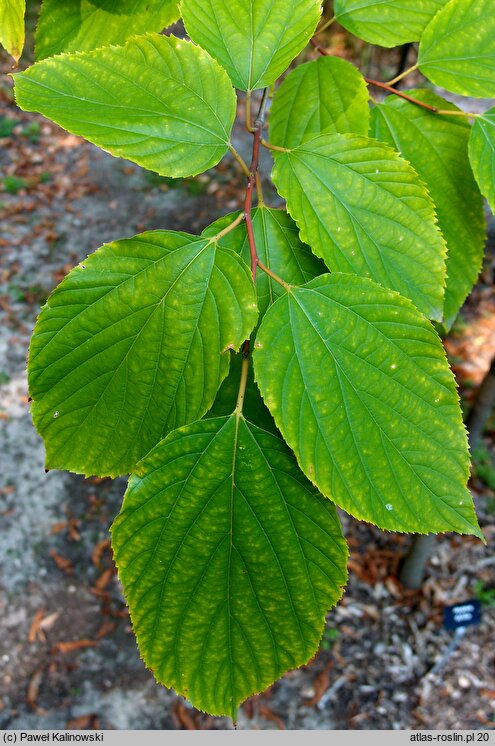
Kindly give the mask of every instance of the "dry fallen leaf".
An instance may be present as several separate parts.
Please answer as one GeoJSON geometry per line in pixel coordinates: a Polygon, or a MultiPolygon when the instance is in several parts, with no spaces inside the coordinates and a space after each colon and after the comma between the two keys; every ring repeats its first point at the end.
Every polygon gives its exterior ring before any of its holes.
{"type": "Polygon", "coordinates": [[[174,723],[178,729],[191,730],[199,730],[199,728],[185,704],[181,700],[177,699],[172,706],[172,716],[174,723]]]}
{"type": "Polygon", "coordinates": [[[330,671],[333,665],[333,661],[329,661],[326,667],[315,676],[313,683],[314,695],[309,699],[304,701],[304,705],[308,707],[312,707],[318,703],[330,685],[330,671]]]}
{"type": "Polygon", "coordinates": [[[95,588],[101,591],[105,589],[111,580],[114,574],[114,569],[110,568],[104,571],[97,579],[95,583],[95,588]]]}
{"type": "Polygon", "coordinates": [[[264,718],[275,723],[280,730],[285,730],[285,725],[281,717],[275,713],[267,706],[262,704],[259,708],[259,714],[264,718]]]}
{"type": "Polygon", "coordinates": [[[61,612],[57,611],[47,615],[41,620],[40,625],[41,630],[46,631],[50,629],[59,617],[61,612]]]}
{"type": "Polygon", "coordinates": [[[69,720],[65,726],[66,730],[75,730],[94,729],[94,724],[97,717],[94,713],[91,713],[69,720]]]}
{"type": "Polygon", "coordinates": [[[49,553],[51,557],[54,561],[57,567],[64,572],[69,575],[73,575],[73,569],[72,562],[68,559],[59,554],[52,548],[49,553]]]}
{"type": "Polygon", "coordinates": [[[65,654],[73,651],[79,649],[89,647],[95,647],[98,642],[87,639],[81,639],[83,640],[67,641],[59,642],[54,645],[51,650],[52,654],[59,653],[65,654]]]}
{"type": "Polygon", "coordinates": [[[106,621],[102,623],[102,624],[95,635],[96,639],[100,639],[112,633],[115,629],[117,625],[115,622],[110,621],[106,621]]]}
{"type": "Polygon", "coordinates": [[[43,678],[44,669],[40,667],[33,672],[28,684],[26,696],[26,701],[29,706],[37,715],[44,716],[48,714],[46,710],[38,706],[37,702],[38,700],[39,692],[43,678]]]}
{"type": "Polygon", "coordinates": [[[103,554],[106,550],[110,548],[110,539],[106,538],[108,539],[104,539],[97,544],[93,550],[91,557],[93,563],[97,568],[101,568],[101,561],[103,554]]]}
{"type": "Polygon", "coordinates": [[[43,608],[38,610],[33,618],[29,631],[28,636],[28,642],[33,643],[37,640],[41,641],[45,641],[45,636],[41,628],[41,622],[45,614],[46,610],[43,608]]]}

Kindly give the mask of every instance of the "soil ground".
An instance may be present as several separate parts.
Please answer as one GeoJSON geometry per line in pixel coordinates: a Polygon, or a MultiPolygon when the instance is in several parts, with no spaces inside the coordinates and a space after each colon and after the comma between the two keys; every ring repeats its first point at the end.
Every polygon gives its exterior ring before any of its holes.
{"type": "MultiPolygon", "coordinates": [[[[39,307],[66,272],[104,242],[156,227],[196,232],[223,213],[237,208],[244,183],[233,161],[197,180],[180,183],[156,177],[125,161],[113,158],[37,116],[19,112],[12,102],[10,86],[5,80],[0,90],[0,189],[0,516],[2,540],[0,546],[0,728],[229,729],[231,722],[199,713],[174,694],[155,684],[139,657],[108,546],[108,528],[120,505],[126,480],[85,479],[66,473],[44,473],[44,446],[32,427],[28,405],[25,366],[29,340],[39,307]]],[[[351,552],[349,584],[342,602],[329,615],[322,648],[310,665],[288,674],[264,694],[247,700],[240,711],[239,728],[313,729],[495,728],[495,557],[495,471],[492,458],[495,429],[493,420],[486,433],[484,467],[470,482],[488,546],[470,538],[447,535],[438,538],[421,591],[406,591],[397,580],[398,565],[411,544],[408,536],[382,532],[341,515],[351,552]],[[431,672],[453,637],[442,626],[443,607],[477,596],[484,600],[482,624],[471,628],[437,674],[431,672]]],[[[495,350],[494,332],[493,245],[480,283],[447,345],[466,395],[472,395],[488,367],[495,350]]],[[[248,158],[246,139],[240,130],[235,144],[248,158]]]]}

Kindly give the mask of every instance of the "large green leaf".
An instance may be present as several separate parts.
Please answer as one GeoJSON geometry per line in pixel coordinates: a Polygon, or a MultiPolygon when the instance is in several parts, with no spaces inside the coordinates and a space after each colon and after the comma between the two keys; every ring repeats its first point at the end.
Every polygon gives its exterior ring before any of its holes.
{"type": "Polygon", "coordinates": [[[178,19],[179,15],[177,0],[43,0],[36,32],[36,59],[42,59],[63,52],[89,51],[109,44],[122,44],[129,36],[154,31],[158,32],[178,19]]]}
{"type": "Polygon", "coordinates": [[[237,88],[244,90],[250,90],[267,86],[274,82],[309,41],[315,30],[321,13],[321,0],[182,0],[180,8],[187,32],[192,39],[206,50],[226,69],[237,88]]]}
{"type": "MultiPolygon", "coordinates": [[[[371,135],[395,147],[413,166],[427,186],[436,207],[439,226],[446,240],[448,249],[444,317],[445,327],[450,328],[461,306],[471,289],[480,271],[483,255],[485,235],[485,225],[482,198],[473,176],[468,157],[468,141],[471,129],[468,122],[457,116],[448,117],[436,115],[425,109],[394,96],[389,96],[384,103],[373,109],[371,135]]],[[[459,111],[457,107],[428,90],[410,91],[415,98],[443,110],[459,111]]]]}
{"type": "Polygon", "coordinates": [[[238,349],[255,324],[257,316],[254,289],[248,270],[238,256],[209,240],[157,230],[105,245],[72,271],[50,297],[37,322],[31,344],[28,373],[34,423],[46,442],[48,468],[60,468],[82,473],[114,476],[128,472],[168,431],[201,417],[211,407],[218,389],[228,370],[227,348],[238,349]]]}
{"type": "Polygon", "coordinates": [[[294,451],[302,469],[321,492],[356,517],[371,522],[384,529],[420,533],[453,531],[481,536],[466,483],[470,471],[466,434],[454,381],[441,342],[430,324],[407,299],[364,278],[336,273],[320,277],[280,298],[267,312],[258,334],[254,356],[255,376],[263,396],[285,440],[294,451]]]}
{"type": "Polygon", "coordinates": [[[353,133],[367,135],[369,120],[368,91],[363,77],[353,65],[339,58],[326,56],[299,66],[290,73],[276,92],[270,111],[270,142],[276,145],[289,148],[298,146],[307,139],[326,132],[337,133],[353,133]]]}
{"type": "Polygon", "coordinates": [[[333,506],[310,487],[282,440],[248,423],[242,416],[199,421],[170,434],[137,467],[112,530],[112,544],[141,653],[157,679],[186,697],[199,709],[236,718],[238,704],[251,694],[262,690],[287,670],[307,662],[315,652],[324,628],[325,612],[339,600],[346,577],[346,547],[333,506]]]}
{"type": "Polygon", "coordinates": [[[302,240],[309,244],[315,253],[324,259],[329,269],[360,274],[371,278],[413,300],[417,307],[431,318],[438,320],[442,319],[446,248],[443,238],[437,228],[431,198],[410,165],[387,146],[360,136],[328,134],[313,139],[290,151],[276,154],[273,178],[278,190],[287,201],[288,210],[300,228],[302,240]]]}
{"type": "Polygon", "coordinates": [[[129,40],[124,47],[106,47],[92,52],[58,56],[41,61],[15,77],[17,102],[21,109],[39,112],[74,133],[107,150],[114,155],[126,158],[165,176],[190,176],[205,170],[217,163],[226,152],[236,108],[235,93],[224,70],[201,49],[191,43],[171,37],[150,34],[129,40]]]}
{"type": "Polygon", "coordinates": [[[17,62],[21,56],[24,45],[25,32],[24,27],[25,0],[0,0],[0,43],[15,60],[17,62]]]}
{"type": "Polygon", "coordinates": [[[421,71],[430,81],[450,91],[464,95],[486,98],[495,96],[495,17],[493,0],[450,0],[428,25],[421,39],[418,57],[418,63],[421,71]]]}
{"type": "Polygon", "coordinates": [[[338,22],[352,33],[370,43],[386,47],[391,47],[420,39],[423,31],[436,13],[445,5],[448,0],[335,0],[334,11],[338,22]]]}
{"type": "Polygon", "coordinates": [[[475,120],[472,129],[469,145],[469,158],[477,181],[482,192],[486,197],[493,213],[495,214],[495,107],[487,111],[481,116],[475,120]]]}
{"type": "MultiPolygon", "coordinates": [[[[299,238],[298,228],[286,211],[278,209],[270,209],[263,205],[252,210],[252,225],[258,257],[269,269],[288,283],[299,285],[327,271],[324,265],[299,238]]],[[[284,292],[283,287],[264,272],[258,269],[256,283],[260,319],[272,302],[284,292]]],[[[219,240],[219,245],[233,250],[240,254],[246,263],[250,264],[250,252],[245,224],[243,223],[219,240]]],[[[213,237],[233,221],[236,215],[230,214],[218,220],[206,228],[202,235],[213,237]]]]}

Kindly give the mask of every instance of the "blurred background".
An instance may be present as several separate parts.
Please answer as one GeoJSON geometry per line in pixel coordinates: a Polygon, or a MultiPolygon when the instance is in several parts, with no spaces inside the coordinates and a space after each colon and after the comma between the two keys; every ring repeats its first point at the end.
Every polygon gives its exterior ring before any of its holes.
{"type": "MultiPolygon", "coordinates": [[[[0,52],[0,328],[0,728],[229,729],[228,719],[208,717],[156,683],[139,656],[111,556],[108,529],[120,506],[126,480],[87,479],[64,472],[44,472],[44,446],[31,425],[25,370],[30,335],[40,306],[69,270],[102,243],[157,227],[196,233],[217,217],[241,206],[246,181],[229,155],[214,169],[192,180],[167,179],[110,156],[37,115],[18,111],[12,99],[11,58],[0,52]]],[[[493,413],[495,338],[495,222],[487,212],[488,240],[485,265],[478,283],[444,344],[459,382],[464,412],[472,411],[480,433],[473,455],[472,490],[487,546],[472,537],[446,535],[431,543],[420,589],[407,589],[399,579],[413,540],[410,536],[383,532],[341,514],[351,554],[349,584],[340,606],[330,612],[320,651],[308,665],[287,675],[262,695],[250,698],[240,709],[239,728],[310,729],[495,728],[495,418],[493,413]],[[482,624],[471,627],[438,672],[431,671],[453,638],[442,624],[444,606],[474,598],[482,602],[482,624]],[[483,404],[475,407],[483,380],[483,404]]],[[[414,49],[384,50],[367,46],[335,25],[319,38],[319,43],[354,63],[369,77],[387,81],[402,68],[414,49]]],[[[28,43],[19,68],[31,65],[37,2],[28,3],[28,43]]],[[[241,125],[235,130],[234,145],[248,160],[252,143],[241,125]]],[[[281,202],[267,184],[266,202],[277,207],[281,202]]],[[[264,154],[262,173],[269,178],[269,156],[264,154]]],[[[472,112],[480,101],[461,100],[472,112]]]]}

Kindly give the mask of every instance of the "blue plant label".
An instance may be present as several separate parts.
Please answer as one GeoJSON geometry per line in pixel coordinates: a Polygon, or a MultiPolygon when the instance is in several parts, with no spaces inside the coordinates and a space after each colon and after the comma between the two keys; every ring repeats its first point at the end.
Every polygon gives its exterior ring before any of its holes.
{"type": "Polygon", "coordinates": [[[444,625],[446,629],[453,630],[470,625],[481,623],[481,605],[480,601],[476,599],[472,599],[461,603],[450,606],[444,608],[444,625]]]}

